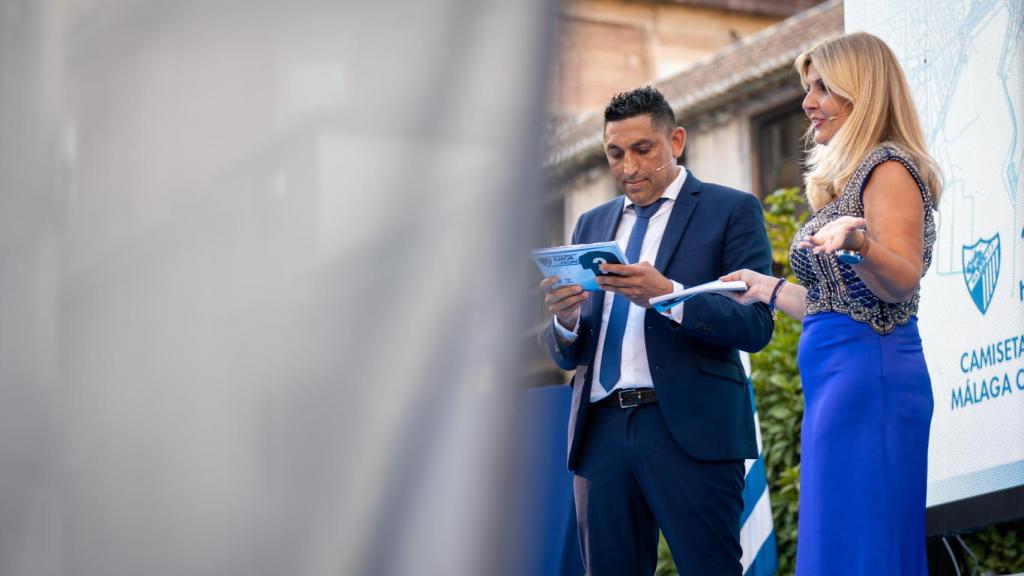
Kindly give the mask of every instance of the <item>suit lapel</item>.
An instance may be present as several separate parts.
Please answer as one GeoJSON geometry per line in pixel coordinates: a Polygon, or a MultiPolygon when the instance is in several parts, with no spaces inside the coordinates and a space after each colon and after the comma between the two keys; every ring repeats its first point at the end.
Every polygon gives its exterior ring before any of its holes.
{"type": "Polygon", "coordinates": [[[702,184],[690,171],[686,177],[683,187],[674,204],[659,247],[654,267],[661,272],[665,272],[667,264],[676,250],[694,211],[700,200],[699,195],[702,184]]]}
{"type": "Polygon", "coordinates": [[[597,224],[597,229],[599,232],[598,241],[613,241],[615,238],[615,234],[622,215],[624,203],[624,196],[620,196],[616,201],[609,204],[607,209],[597,224]]]}

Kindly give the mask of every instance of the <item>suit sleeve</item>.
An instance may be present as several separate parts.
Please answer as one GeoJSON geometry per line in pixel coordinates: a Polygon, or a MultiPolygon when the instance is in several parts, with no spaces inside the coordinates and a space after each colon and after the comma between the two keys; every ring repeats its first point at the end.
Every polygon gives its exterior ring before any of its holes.
{"type": "MultiPolygon", "coordinates": [[[[568,343],[556,336],[554,324],[555,320],[553,315],[546,326],[542,336],[542,344],[548,354],[557,366],[564,370],[575,370],[579,364],[580,344],[583,339],[578,337],[573,342],[568,343]]],[[[571,243],[578,244],[578,237],[581,224],[578,220],[572,236],[571,243]]],[[[582,318],[578,325],[578,330],[582,331],[585,327],[582,318]]]]}
{"type": "MultiPolygon", "coordinates": [[[[673,329],[683,331],[695,338],[711,343],[756,353],[769,343],[774,329],[774,321],[766,304],[743,305],[722,294],[700,294],[687,302],[683,322],[679,324],[672,323],[673,329]]],[[[764,274],[771,274],[771,249],[766,232],[761,204],[754,195],[745,195],[732,212],[727,224],[721,257],[722,274],[746,268],[764,274]]]]}

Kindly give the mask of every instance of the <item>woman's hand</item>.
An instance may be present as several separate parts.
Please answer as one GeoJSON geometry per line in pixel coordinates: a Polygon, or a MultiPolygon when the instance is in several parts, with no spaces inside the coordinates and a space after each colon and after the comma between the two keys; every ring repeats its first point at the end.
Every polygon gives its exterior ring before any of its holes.
{"type": "Polygon", "coordinates": [[[742,269],[720,277],[720,281],[731,281],[740,280],[745,282],[749,288],[744,293],[729,291],[722,293],[742,304],[747,305],[759,302],[767,304],[779,279],[746,269],[742,269]]]}
{"type": "Polygon", "coordinates": [[[860,250],[863,246],[867,239],[865,232],[865,219],[851,216],[842,216],[824,226],[815,235],[804,237],[799,244],[799,248],[810,249],[815,253],[830,253],[840,250],[860,250]]]}

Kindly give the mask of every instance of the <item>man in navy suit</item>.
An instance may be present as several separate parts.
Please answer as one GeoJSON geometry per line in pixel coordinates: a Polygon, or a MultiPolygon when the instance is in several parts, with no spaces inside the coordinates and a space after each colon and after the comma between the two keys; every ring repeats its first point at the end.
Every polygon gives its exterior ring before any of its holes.
{"type": "Polygon", "coordinates": [[[615,96],[605,110],[604,147],[613,178],[624,194],[581,215],[571,239],[574,244],[616,240],[632,264],[604,264],[598,281],[604,291],[589,293],[576,286],[556,287],[552,277],[540,283],[553,318],[544,335],[547,351],[562,369],[574,370],[568,464],[573,473],[578,526],[585,567],[590,576],[652,575],[655,571],[659,528],[663,533],[683,575],[741,575],[739,534],[745,459],[757,456],[752,406],[738,350],[757,352],[769,342],[775,325],[766,305],[744,306],[720,294],[701,294],[663,316],[649,307],[650,298],[713,280],[730,271],[747,268],[769,274],[772,259],[759,200],[752,195],[699,180],[676,162],[685,145],[686,132],[677,125],[671,108],[657,89],[645,87],[615,96]]]}

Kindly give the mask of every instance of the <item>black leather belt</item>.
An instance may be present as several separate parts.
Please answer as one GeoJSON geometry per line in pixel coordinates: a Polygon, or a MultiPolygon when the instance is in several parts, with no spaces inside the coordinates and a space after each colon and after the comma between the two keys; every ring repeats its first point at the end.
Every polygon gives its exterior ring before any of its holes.
{"type": "Polygon", "coordinates": [[[605,407],[629,408],[645,404],[653,403],[657,402],[656,391],[652,388],[634,388],[614,391],[613,393],[595,403],[595,405],[605,407]]]}

